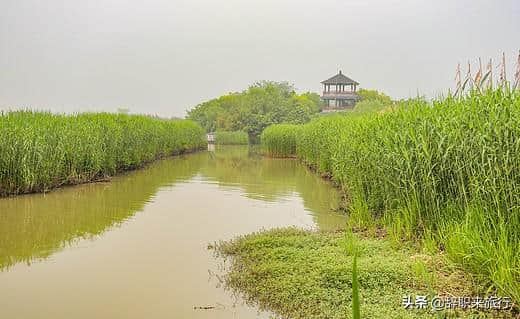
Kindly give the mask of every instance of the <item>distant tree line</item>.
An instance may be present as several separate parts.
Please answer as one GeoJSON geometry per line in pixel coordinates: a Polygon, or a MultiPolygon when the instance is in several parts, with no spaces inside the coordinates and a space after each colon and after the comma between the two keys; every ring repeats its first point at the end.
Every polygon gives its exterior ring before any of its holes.
{"type": "Polygon", "coordinates": [[[360,97],[361,97],[361,101],[376,101],[381,103],[382,104],[387,105],[392,104],[392,100],[389,96],[382,92],[376,91],[378,90],[365,89],[361,89],[357,92],[360,97]]]}
{"type": "Polygon", "coordinates": [[[392,106],[395,102],[389,96],[382,92],[376,90],[366,89],[361,89],[357,92],[361,99],[356,105],[353,111],[356,113],[379,112],[384,110],[392,106]]]}
{"type": "Polygon", "coordinates": [[[318,94],[309,92],[301,94],[297,94],[293,85],[286,82],[263,81],[252,84],[247,90],[237,93],[231,93],[200,104],[188,112],[188,118],[198,122],[207,132],[218,131],[243,131],[247,133],[251,141],[256,142],[263,129],[272,124],[283,123],[302,124],[310,121],[314,114],[320,112],[320,98],[318,94]]]}

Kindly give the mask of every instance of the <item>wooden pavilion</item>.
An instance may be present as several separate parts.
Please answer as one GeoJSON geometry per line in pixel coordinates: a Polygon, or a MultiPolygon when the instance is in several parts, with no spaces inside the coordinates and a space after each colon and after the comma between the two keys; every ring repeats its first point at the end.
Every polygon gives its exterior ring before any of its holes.
{"type": "Polygon", "coordinates": [[[341,69],[338,74],[326,80],[321,82],[325,86],[321,98],[324,103],[324,110],[344,109],[353,108],[355,104],[360,98],[356,91],[359,83],[342,74],[341,69]]]}

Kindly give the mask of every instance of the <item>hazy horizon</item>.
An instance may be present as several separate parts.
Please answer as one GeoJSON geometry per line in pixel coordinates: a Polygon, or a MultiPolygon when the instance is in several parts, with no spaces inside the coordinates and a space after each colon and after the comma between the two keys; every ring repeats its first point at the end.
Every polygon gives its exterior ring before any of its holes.
{"type": "Polygon", "coordinates": [[[380,90],[397,99],[422,94],[431,97],[445,92],[454,86],[453,80],[456,65],[459,61],[463,66],[470,60],[474,69],[480,56],[486,65],[488,58],[498,59],[505,51],[510,77],[520,45],[520,2],[515,0],[493,1],[428,1],[424,0],[390,1],[376,0],[326,1],[250,1],[228,0],[221,2],[206,0],[152,1],[116,0],[77,2],[68,1],[3,0],[0,5],[0,110],[27,108],[50,110],[55,112],[116,111],[120,107],[128,108],[133,113],[155,114],[163,117],[184,116],[186,110],[202,102],[230,92],[242,91],[258,80],[289,81],[300,91],[321,92],[320,82],[340,71],[360,83],[360,87],[380,90]]]}

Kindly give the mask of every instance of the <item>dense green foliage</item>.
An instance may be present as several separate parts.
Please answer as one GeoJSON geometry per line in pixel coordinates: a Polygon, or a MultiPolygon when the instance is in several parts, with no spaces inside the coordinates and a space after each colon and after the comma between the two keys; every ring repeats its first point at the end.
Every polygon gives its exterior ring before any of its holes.
{"type": "Polygon", "coordinates": [[[354,113],[359,114],[370,112],[379,112],[391,107],[393,105],[390,101],[390,103],[386,103],[376,100],[364,100],[357,102],[354,108],[350,112],[354,113]]]}
{"type": "Polygon", "coordinates": [[[298,131],[302,126],[291,124],[280,124],[267,127],[261,135],[261,143],[265,148],[268,154],[274,157],[285,157],[294,156],[296,151],[296,147],[298,131]]]}
{"type": "Polygon", "coordinates": [[[219,131],[215,132],[215,144],[220,145],[244,145],[248,144],[248,138],[249,140],[247,133],[240,131],[229,132],[227,131],[219,131]]]}
{"type": "Polygon", "coordinates": [[[368,100],[380,102],[382,104],[387,105],[392,103],[392,99],[387,95],[384,93],[380,92],[376,90],[365,89],[361,89],[357,92],[360,97],[361,97],[361,101],[366,101],[368,100]]]}
{"type": "Polygon", "coordinates": [[[101,113],[97,114],[59,115],[43,112],[35,112],[24,111],[0,113],[0,195],[43,191],[65,184],[73,184],[85,182],[112,175],[119,171],[138,167],[157,158],[200,148],[205,145],[204,130],[194,122],[185,120],[171,121],[144,116],[135,116],[101,113]]]}
{"type": "Polygon", "coordinates": [[[396,108],[398,103],[394,101],[387,95],[376,90],[360,89],[357,94],[362,98],[355,105],[353,109],[346,109],[339,112],[334,112],[320,113],[319,115],[322,117],[334,116],[339,115],[355,116],[360,115],[365,113],[382,112],[396,108]]]}
{"type": "Polygon", "coordinates": [[[292,86],[284,82],[280,83],[274,82],[260,82],[251,86],[245,91],[238,93],[233,93],[202,103],[188,112],[188,118],[197,121],[208,132],[221,130],[228,131],[245,131],[249,136],[251,141],[256,142],[263,129],[271,124],[284,123],[302,124],[308,122],[313,114],[319,112],[319,96],[314,93],[296,94],[292,86]]]}
{"type": "Polygon", "coordinates": [[[472,94],[461,99],[449,98],[428,103],[422,100],[415,100],[391,111],[380,113],[367,113],[360,116],[337,116],[323,117],[303,126],[299,133],[296,154],[308,164],[314,166],[321,172],[328,172],[349,196],[350,220],[364,226],[376,223],[387,226],[390,234],[396,240],[421,238],[428,251],[443,250],[455,262],[478,275],[502,293],[520,302],[520,152],[520,95],[518,91],[495,90],[482,94],[472,94]]]}
{"type": "MultiPolygon", "coordinates": [[[[447,313],[440,311],[436,313],[427,310],[405,309],[402,305],[402,297],[408,295],[442,295],[452,293],[471,296],[479,293],[475,288],[475,282],[467,278],[463,278],[461,272],[454,271],[444,262],[433,262],[431,257],[417,254],[414,250],[394,249],[389,241],[378,239],[359,239],[357,235],[334,232],[326,233],[290,229],[272,230],[251,234],[222,244],[217,247],[221,255],[233,257],[231,271],[226,278],[227,285],[233,289],[242,292],[248,300],[259,304],[260,308],[273,311],[282,318],[342,319],[353,318],[353,309],[360,309],[361,318],[381,319],[398,318],[446,318],[447,313]],[[359,299],[360,305],[356,306],[355,282],[353,270],[354,256],[357,256],[357,271],[356,276],[359,281],[359,299]]],[[[455,317],[472,318],[470,311],[459,311],[455,317]]],[[[480,314],[479,318],[496,318],[494,313],[480,314]]],[[[503,311],[504,317],[512,317],[509,312],[503,311]]],[[[450,311],[450,315],[456,314],[450,311]]]]}

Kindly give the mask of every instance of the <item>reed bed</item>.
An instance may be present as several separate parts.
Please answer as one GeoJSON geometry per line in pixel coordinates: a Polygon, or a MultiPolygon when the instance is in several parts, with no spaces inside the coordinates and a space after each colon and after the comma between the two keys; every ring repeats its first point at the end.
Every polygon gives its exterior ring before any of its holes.
{"type": "MultiPolygon", "coordinates": [[[[520,303],[520,92],[501,88],[481,93],[474,92],[462,98],[449,97],[429,103],[422,100],[413,100],[390,112],[365,114],[361,116],[333,116],[320,118],[302,126],[298,133],[296,148],[293,153],[319,171],[329,173],[348,195],[351,222],[366,227],[376,224],[387,228],[391,237],[396,240],[419,240],[427,251],[443,251],[460,266],[471,271],[490,287],[520,303]]],[[[278,153],[277,142],[271,141],[264,146],[278,153]]],[[[272,139],[280,136],[280,143],[294,134],[290,136],[272,135],[272,139]]],[[[277,131],[275,126],[269,131],[277,131]]]]}
{"type": "Polygon", "coordinates": [[[0,113],[0,196],[33,192],[41,192],[66,184],[77,184],[104,178],[115,174],[120,171],[133,169],[161,157],[198,149],[206,145],[203,129],[195,122],[184,120],[164,120],[146,116],[100,113],[92,113],[69,115],[59,115],[46,112],[19,111],[15,112],[0,113]]]}
{"type": "Polygon", "coordinates": [[[240,131],[217,131],[215,134],[215,144],[220,145],[245,145],[249,144],[249,140],[248,135],[246,132],[240,131]]]}
{"type": "Polygon", "coordinates": [[[279,124],[267,127],[262,133],[260,138],[262,144],[269,155],[275,157],[294,157],[296,152],[297,138],[301,125],[287,124],[279,124]]]}

